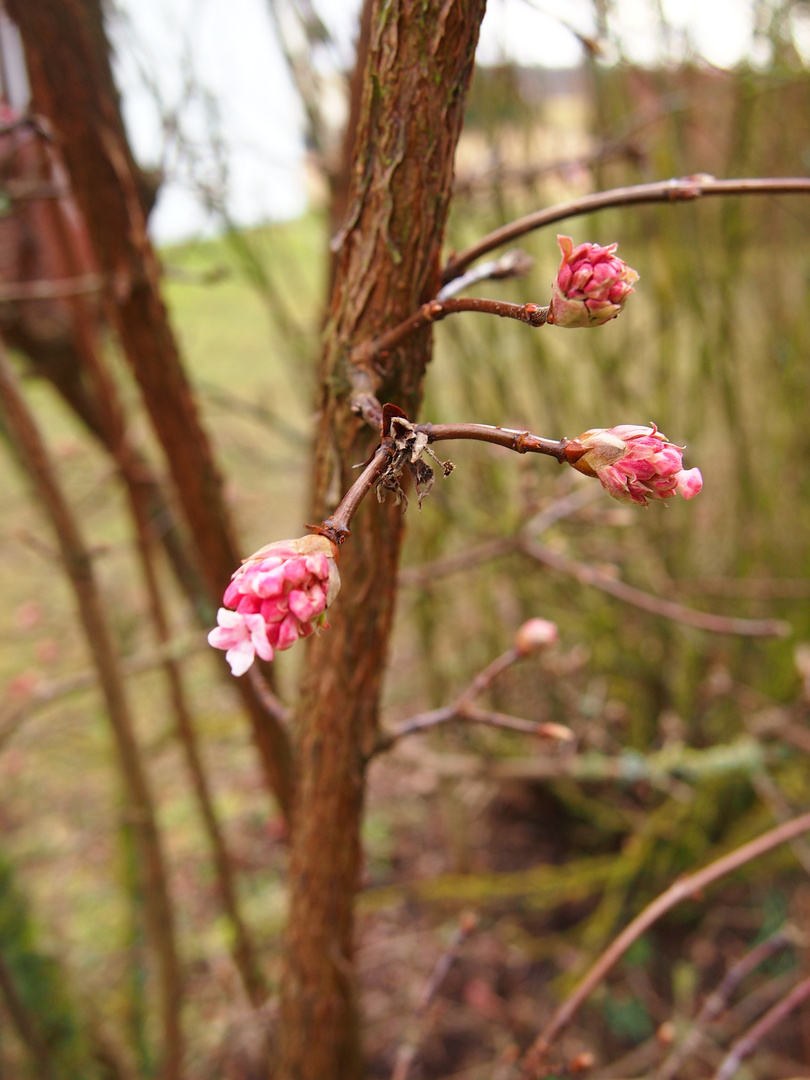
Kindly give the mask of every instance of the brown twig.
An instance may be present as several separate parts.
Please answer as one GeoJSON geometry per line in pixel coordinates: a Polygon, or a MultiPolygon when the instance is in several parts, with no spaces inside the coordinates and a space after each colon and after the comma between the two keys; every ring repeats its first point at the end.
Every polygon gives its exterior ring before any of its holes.
{"type": "Polygon", "coordinates": [[[488,425],[472,423],[434,424],[416,425],[416,431],[423,431],[427,434],[429,443],[452,440],[466,440],[481,441],[501,446],[519,453],[538,453],[553,457],[560,463],[565,462],[565,449],[568,439],[553,440],[534,435],[529,432],[488,425]]]}
{"type": "Polygon", "coordinates": [[[611,577],[602,571],[567,557],[528,537],[521,537],[518,548],[528,556],[558,571],[574,578],[581,583],[600,589],[627,603],[652,613],[684,624],[715,633],[749,636],[763,636],[782,637],[790,634],[790,625],[780,620],[756,620],[726,617],[693,610],[675,602],[652,595],[611,577]]]}
{"type": "Polygon", "coordinates": [[[797,193],[810,194],[810,178],[803,177],[783,178],[756,178],[719,180],[706,175],[700,174],[681,178],[616,188],[571,200],[522,217],[490,233],[465,250],[451,256],[442,274],[442,281],[445,285],[463,272],[473,261],[506,243],[510,243],[529,232],[556,222],[612,207],[649,203],[690,201],[706,196],[756,195],[797,193]]]}
{"type": "Polygon", "coordinates": [[[381,734],[373,751],[374,755],[387,751],[397,742],[407,736],[421,733],[457,720],[472,722],[505,730],[516,731],[525,734],[566,741],[573,739],[573,733],[563,725],[541,722],[535,722],[496,711],[481,709],[470,704],[459,703],[416,715],[401,723],[397,728],[381,734]]]}
{"type": "MultiPolygon", "coordinates": [[[[772,814],[775,820],[780,821],[788,820],[794,812],[779,786],[769,774],[763,762],[763,767],[752,775],[752,785],[757,795],[772,814]]],[[[806,873],[810,876],[810,845],[805,837],[801,837],[793,841],[791,845],[794,854],[806,873]]]]}
{"type": "MultiPolygon", "coordinates": [[[[267,998],[267,989],[258,962],[256,949],[240,908],[232,860],[226,845],[213,797],[180,668],[172,656],[167,656],[162,665],[167,684],[168,698],[174,717],[177,737],[183,752],[191,783],[210,848],[222,907],[231,931],[231,953],[249,999],[256,1008],[267,998]]],[[[127,492],[136,535],[136,542],[154,630],[160,644],[165,645],[170,639],[169,620],[159,582],[155,556],[155,536],[149,521],[149,506],[142,489],[128,485],[127,492]]]]}
{"type": "Polygon", "coordinates": [[[475,675],[467,687],[456,700],[456,706],[467,705],[487,690],[499,676],[525,656],[514,647],[511,647],[475,675]]]}
{"type": "Polygon", "coordinates": [[[534,327],[540,327],[547,322],[548,308],[534,303],[517,304],[482,298],[453,298],[444,300],[435,299],[424,304],[417,312],[374,340],[361,343],[353,350],[351,358],[353,364],[368,368],[376,358],[385,355],[411,334],[428,325],[441,320],[454,313],[467,312],[477,312],[517,320],[534,327]]]}
{"type": "Polygon", "coordinates": [[[261,702],[268,715],[273,716],[279,723],[286,724],[290,721],[292,712],[275,694],[259,669],[258,664],[254,664],[248,672],[248,676],[252,683],[257,697],[261,702]]]}
{"type": "Polygon", "coordinates": [[[526,276],[534,265],[533,258],[520,249],[510,249],[498,258],[482,263],[456,278],[441,289],[435,298],[442,303],[460,292],[483,280],[501,280],[526,276]]]}
{"type": "Polygon", "coordinates": [[[559,723],[547,722],[534,722],[492,710],[487,710],[465,703],[460,706],[457,711],[460,718],[466,720],[506,730],[512,730],[559,742],[572,742],[574,738],[573,732],[567,727],[559,723]]]}
{"type": "Polygon", "coordinates": [[[481,709],[472,704],[473,700],[488,689],[501,674],[528,655],[512,646],[479,672],[462,692],[450,705],[412,716],[391,730],[380,732],[372,756],[387,751],[402,738],[438,727],[456,720],[460,720],[557,740],[568,740],[574,738],[569,729],[558,724],[531,721],[492,710],[481,709]]]}
{"type": "Polygon", "coordinates": [[[453,704],[415,715],[389,731],[380,731],[373,753],[375,755],[388,751],[399,740],[412,734],[416,734],[451,722],[457,718],[457,711],[453,704]]]}
{"type": "Polygon", "coordinates": [[[783,844],[810,830],[810,812],[773,829],[711,863],[699,871],[681,878],[642,911],[610,945],[580,981],[573,992],[553,1016],[525,1054],[522,1063],[522,1076],[527,1080],[539,1077],[541,1069],[557,1037],[571,1022],[585,1001],[613,967],[639,938],[666,913],[686,899],[697,896],[716,881],[783,844]]]}
{"type": "Polygon", "coordinates": [[[517,535],[496,538],[420,565],[407,567],[400,571],[399,582],[401,586],[418,586],[425,589],[438,579],[463,571],[467,571],[477,566],[518,550],[521,544],[521,534],[525,532],[534,535],[541,533],[560,520],[575,513],[602,496],[602,488],[586,483],[566,496],[556,499],[530,519],[517,535]]]}
{"type": "MultiPolygon", "coordinates": [[[[56,680],[37,681],[21,700],[0,702],[0,750],[31,714],[65,695],[97,687],[99,680],[98,671],[94,668],[78,672],[56,680]]],[[[190,638],[184,637],[165,642],[160,647],[122,659],[120,665],[122,675],[129,676],[153,670],[171,659],[176,662],[196,653],[209,648],[200,634],[190,638]]]]}
{"type": "Polygon", "coordinates": [[[754,1052],[758,1044],[794,1010],[805,1001],[810,999],[810,976],[799,983],[779,1001],[742,1037],[736,1041],[714,1074],[712,1080],[731,1080],[737,1073],[742,1062],[754,1052]]]}
{"type": "Polygon", "coordinates": [[[378,447],[358,478],[345,494],[335,511],[315,530],[327,536],[339,545],[350,533],[349,524],[364,498],[368,495],[391,461],[392,448],[388,439],[378,447]]]}
{"type": "Polygon", "coordinates": [[[731,967],[716,990],[708,997],[686,1035],[664,1060],[656,1074],[656,1080],[673,1080],[682,1064],[700,1043],[705,1030],[725,1009],[732,995],[745,978],[758,967],[777,952],[790,945],[790,937],[781,929],[753,948],[731,967]]]}
{"type": "Polygon", "coordinates": [[[424,988],[416,1006],[409,1036],[399,1048],[390,1080],[406,1080],[412,1064],[418,1052],[428,1011],[465,942],[477,924],[477,917],[471,913],[463,913],[451,943],[438,959],[429,979],[424,988]]]}
{"type": "Polygon", "coordinates": [[[511,553],[519,547],[519,538],[510,536],[495,539],[464,549],[451,555],[439,558],[428,563],[407,567],[399,572],[399,586],[417,586],[423,589],[427,588],[435,581],[458,572],[471,570],[475,567],[511,553]]]}
{"type": "Polygon", "coordinates": [[[137,842],[149,928],[160,975],[165,1080],[174,1080],[181,1075],[183,1040],[180,1012],[184,986],[176,943],[174,911],[169,892],[168,877],[152,792],[142,755],[104,603],[96,583],[92,560],[81,536],[75,517],[62,491],[43,440],[24,399],[4,351],[0,347],[0,410],[11,444],[56,533],[64,567],[74,593],[87,643],[97,671],[118,754],[119,765],[129,804],[128,813],[137,842]]]}
{"type": "Polygon", "coordinates": [[[91,273],[77,277],[60,279],[0,284],[0,303],[5,303],[62,298],[101,292],[105,284],[100,275],[91,273]]]}
{"type": "MultiPolygon", "coordinates": [[[[513,646],[477,674],[450,706],[413,716],[391,731],[380,733],[374,753],[386,751],[400,739],[450,722],[456,719],[472,719],[470,713],[474,711],[471,704],[475,697],[488,688],[496,678],[523,657],[513,646]]],[[[496,722],[493,726],[505,726],[515,730],[515,723],[519,724],[516,730],[534,731],[537,725],[525,720],[509,717],[506,724],[496,722]]]]}

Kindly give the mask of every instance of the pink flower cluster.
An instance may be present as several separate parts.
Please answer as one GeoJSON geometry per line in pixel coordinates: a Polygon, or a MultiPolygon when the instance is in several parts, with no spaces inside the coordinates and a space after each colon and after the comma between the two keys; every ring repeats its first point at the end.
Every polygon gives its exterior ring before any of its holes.
{"type": "Polygon", "coordinates": [[[591,243],[583,243],[575,248],[571,238],[559,234],[557,238],[562,254],[562,260],[553,286],[548,322],[561,327],[570,328],[598,326],[618,316],[640,275],[615,255],[618,244],[614,243],[605,247],[591,243]]]}
{"type": "Polygon", "coordinates": [[[224,650],[233,675],[240,676],[249,669],[256,655],[265,660],[272,660],[275,651],[288,649],[300,638],[310,636],[318,626],[325,626],[324,612],[337,594],[341,584],[335,558],[336,547],[325,536],[311,535],[299,539],[280,541],[265,546],[248,558],[234,574],[217,615],[218,626],[208,634],[209,645],[224,650]]]}
{"type": "Polygon", "coordinates": [[[682,448],[673,444],[654,426],[620,425],[609,429],[591,429],[567,444],[565,450],[569,463],[580,472],[597,477],[608,494],[621,501],[645,505],[651,500],[663,501],[677,493],[689,500],[702,491],[703,479],[699,469],[683,470],[682,448]]]}

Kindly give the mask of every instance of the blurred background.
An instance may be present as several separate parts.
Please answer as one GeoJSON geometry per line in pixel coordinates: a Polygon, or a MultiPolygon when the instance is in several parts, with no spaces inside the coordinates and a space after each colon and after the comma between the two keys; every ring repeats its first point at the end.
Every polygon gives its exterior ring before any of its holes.
{"type": "MultiPolygon", "coordinates": [[[[487,701],[506,714],[568,726],[575,739],[557,750],[538,738],[459,724],[404,741],[372,765],[359,960],[367,1022],[368,1076],[388,1076],[415,1002],[464,909],[480,918],[423,1031],[417,1076],[490,1078],[496,1057],[528,1042],[558,1000],[628,920],[677,877],[807,807],[810,741],[810,483],[808,479],[810,201],[788,195],[704,200],[603,211],[559,226],[576,241],[614,242],[641,279],[621,318],[587,335],[462,314],[437,325],[422,420],[494,423],[557,439],[595,427],[655,422],[705,476],[699,499],[641,510],[613,503],[594,483],[546,460],[467,442],[445,448],[457,470],[437,482],[420,512],[412,501],[384,720],[388,726],[451,701],[533,615],[558,623],[559,646],[508,670],[487,701]],[[740,619],[784,620],[783,637],[714,632],[637,607],[583,581],[583,567],[684,608],[740,619]]],[[[304,529],[317,368],[329,269],[330,199],[340,160],[358,12],[339,0],[128,1],[107,13],[124,118],[135,154],[156,194],[149,230],[159,247],[169,314],[221,469],[244,553],[304,529]]],[[[447,253],[532,210],[601,189],[700,173],[723,177],[806,176],[810,170],[810,4],[793,0],[726,0],[722,3],[493,0],[486,17],[458,162],[447,253]]],[[[0,643],[0,955],[26,1001],[65,1037],[89,1040],[98,1076],[152,1076],[154,1021],[143,911],[103,706],[48,527],[6,445],[0,443],[0,643]]],[[[232,938],[166,693],[121,480],[114,463],[43,367],[38,349],[65,344],[59,305],[44,313],[8,272],[0,294],[0,323],[100,576],[119,652],[127,661],[139,739],[156,792],[183,955],[189,1078],[266,1076],[274,1022],[273,1006],[250,1007],[231,955],[232,938]]],[[[628,954],[565,1044],[566,1060],[593,1053],[595,1077],[654,1076],[727,968],[759,942],[783,934],[774,956],[748,979],[708,1041],[680,1065],[680,1077],[711,1077],[728,1043],[808,970],[810,847],[797,841],[675,912],[628,954]]],[[[236,881],[239,904],[270,990],[276,983],[285,906],[283,823],[272,805],[232,688],[210,656],[187,596],[161,564],[172,641],[236,881]]],[[[472,294],[546,304],[559,258],[554,228],[521,239],[534,267],[523,279],[477,284],[472,294]]],[[[746,1077],[796,1077],[810,1065],[810,1017],[799,1009],[757,1053],[746,1077]]],[[[98,325],[134,446],[161,471],[164,466],[134,383],[103,320],[98,325]]],[[[0,1077],[44,1076],[5,997],[0,1004],[0,1077]]],[[[2,22],[5,99],[24,113],[25,84],[14,61],[14,27],[2,22]]],[[[19,147],[4,154],[0,231],[16,219],[19,147]]],[[[274,663],[280,696],[292,704],[304,651],[292,650],[274,663]]]]}

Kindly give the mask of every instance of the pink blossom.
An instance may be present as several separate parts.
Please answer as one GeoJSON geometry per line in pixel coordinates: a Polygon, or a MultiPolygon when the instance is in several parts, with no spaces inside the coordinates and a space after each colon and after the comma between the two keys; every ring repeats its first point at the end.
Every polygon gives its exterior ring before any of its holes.
{"type": "Polygon", "coordinates": [[[640,275],[615,255],[618,244],[614,243],[605,247],[591,243],[583,243],[575,248],[571,238],[559,234],[557,238],[562,254],[562,260],[553,286],[548,322],[558,326],[569,328],[598,326],[618,316],[640,275]]]}
{"type": "Polygon", "coordinates": [[[683,470],[682,448],[673,444],[654,426],[619,425],[610,429],[591,429],[567,444],[565,450],[566,458],[574,468],[588,475],[597,477],[610,495],[621,501],[645,505],[651,500],[663,501],[677,493],[689,500],[701,492],[703,481],[699,469],[683,470]]]}
{"type": "Polygon", "coordinates": [[[233,675],[238,676],[247,672],[257,654],[263,660],[272,660],[275,652],[290,648],[299,638],[310,636],[319,626],[326,627],[323,613],[338,593],[340,581],[336,563],[336,548],[328,538],[318,535],[310,535],[297,539],[271,543],[250,556],[234,574],[223,598],[224,607],[219,608],[217,618],[218,626],[209,633],[208,642],[214,647],[224,650],[233,675]]]}

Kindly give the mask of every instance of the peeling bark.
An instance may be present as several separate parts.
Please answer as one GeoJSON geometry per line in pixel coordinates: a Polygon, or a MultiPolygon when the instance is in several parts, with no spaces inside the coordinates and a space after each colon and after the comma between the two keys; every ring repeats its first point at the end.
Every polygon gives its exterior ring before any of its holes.
{"type": "MultiPolygon", "coordinates": [[[[102,273],[108,312],[137,380],[151,420],[163,448],[179,502],[212,600],[220,597],[241,557],[222,493],[222,482],[179,355],[160,292],[160,273],[156,257],[146,232],[146,216],[136,167],[125,136],[105,49],[99,46],[99,6],[94,0],[8,0],[7,9],[22,33],[35,108],[49,118],[60,141],[75,196],[83,214],[98,265],[102,273]]],[[[253,736],[268,785],[286,815],[290,812],[293,783],[291,752],[286,733],[277,720],[266,712],[249,682],[242,679],[237,687],[251,720],[253,736]]]]}
{"type": "MultiPolygon", "coordinates": [[[[377,438],[349,408],[347,366],[350,347],[390,329],[436,293],[439,283],[439,257],[452,188],[453,160],[485,0],[380,0],[372,8],[370,41],[353,162],[347,216],[341,234],[321,376],[322,398],[314,466],[313,521],[326,516],[355,477],[351,466],[366,459],[377,438]]],[[[341,555],[342,594],[330,612],[331,631],[313,640],[302,688],[299,767],[290,868],[291,901],[282,996],[282,1077],[286,1080],[351,1080],[361,1074],[360,1046],[353,989],[353,904],[360,868],[360,830],[367,758],[375,741],[379,695],[395,601],[395,582],[403,530],[401,508],[367,503],[359,511],[341,555]]],[[[390,352],[380,399],[396,403],[412,418],[418,411],[431,344],[429,327],[390,352]]]]}

